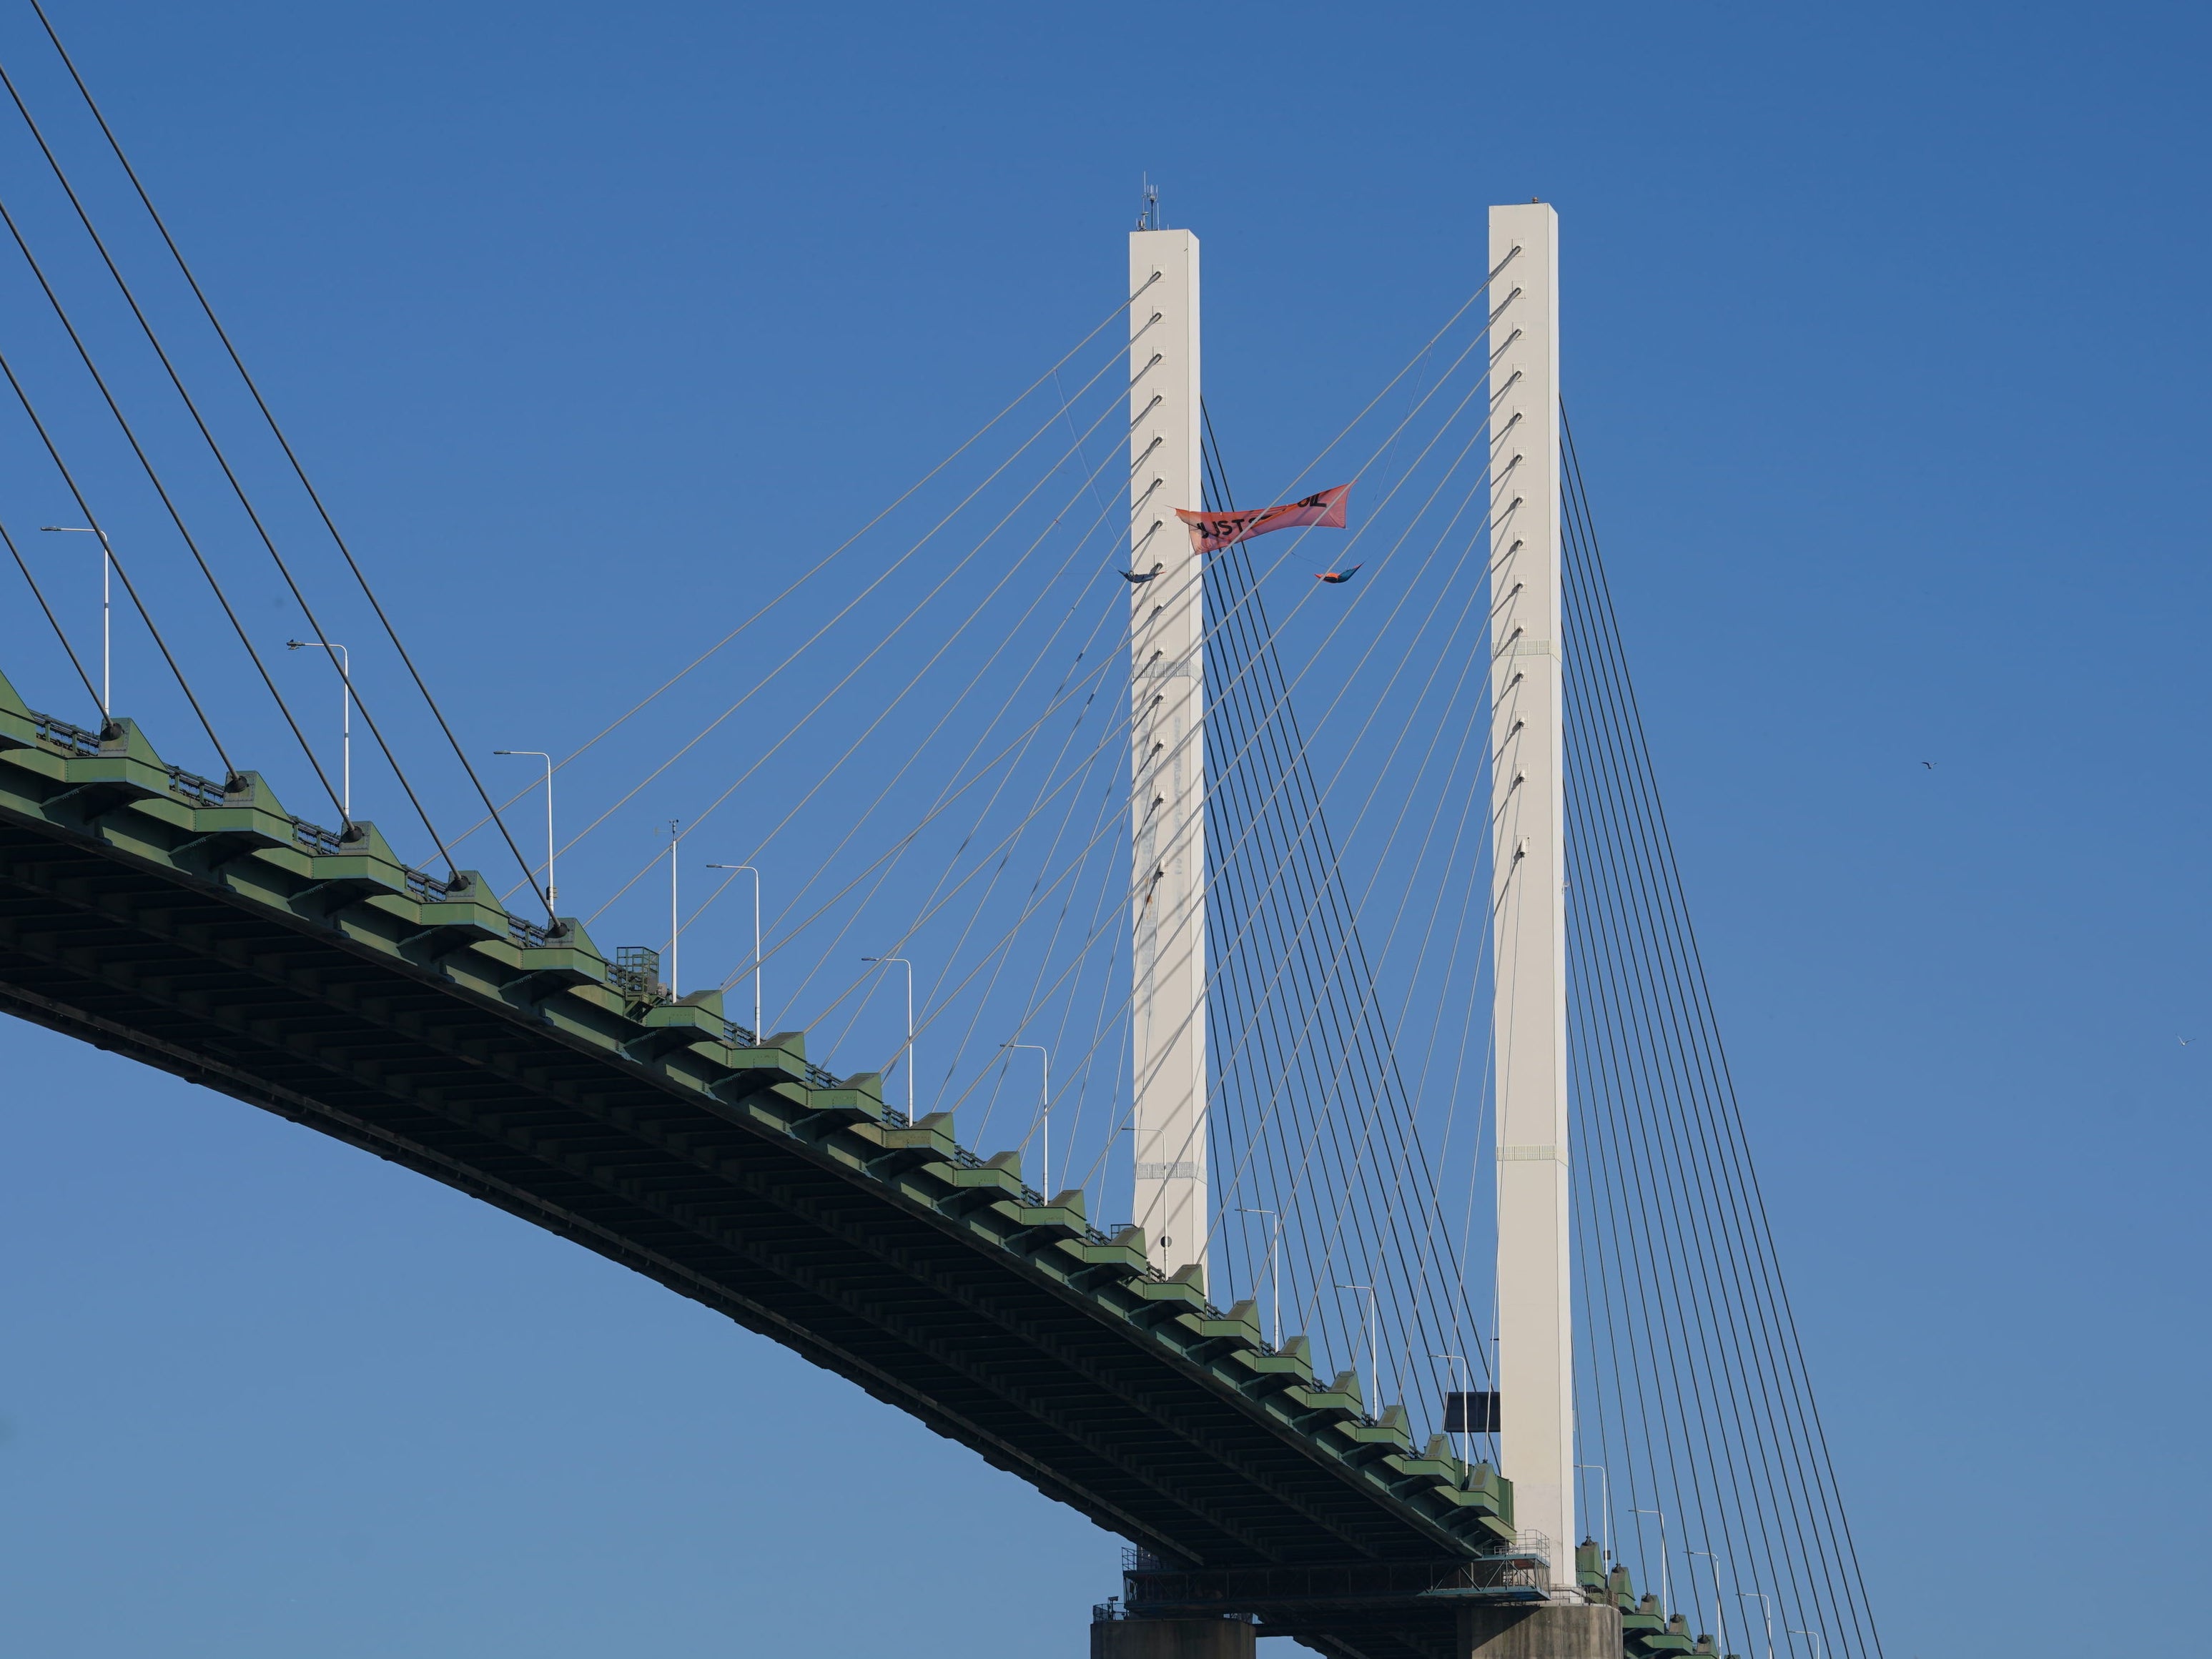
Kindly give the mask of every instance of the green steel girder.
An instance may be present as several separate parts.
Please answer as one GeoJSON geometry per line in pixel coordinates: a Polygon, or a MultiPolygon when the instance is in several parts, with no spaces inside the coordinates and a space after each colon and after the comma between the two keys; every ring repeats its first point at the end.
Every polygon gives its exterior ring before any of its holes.
{"type": "Polygon", "coordinates": [[[1194,1285],[1158,1276],[1134,1237],[1109,1239],[1087,1226],[1077,1194],[1047,1202],[1003,1160],[988,1164],[958,1146],[943,1117],[909,1126],[884,1108],[879,1078],[832,1079],[805,1061],[803,1036],[740,1034],[711,994],[673,1006],[631,1002],[580,927],[549,933],[510,919],[480,877],[441,884],[405,869],[370,825],[343,842],[291,817],[252,774],[229,791],[168,768],[128,721],[99,742],[29,712],[0,678],[0,1009],[232,1096],[436,1179],[632,1267],[833,1370],[1169,1562],[1201,1568],[1458,1559],[1511,1539],[1510,1490],[1488,1469],[1468,1471],[1435,1445],[1416,1457],[1399,1412],[1370,1419],[1349,1380],[1320,1387],[1298,1342],[1268,1351],[1248,1309],[1221,1314],[1194,1285]]]}

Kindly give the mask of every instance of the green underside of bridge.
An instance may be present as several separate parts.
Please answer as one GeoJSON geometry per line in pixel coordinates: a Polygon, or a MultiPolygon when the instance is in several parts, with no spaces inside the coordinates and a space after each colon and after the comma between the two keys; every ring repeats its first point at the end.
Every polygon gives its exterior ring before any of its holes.
{"type": "Polygon", "coordinates": [[[1347,1378],[1321,1385],[1298,1343],[1269,1350],[1247,1308],[1224,1314],[1146,1265],[1140,1238],[1090,1229],[1073,1194],[1052,1204],[955,1144],[942,1120],[911,1126],[884,1107],[877,1079],[834,1079],[806,1063],[798,1036],[763,1040],[728,1024],[714,994],[672,1005],[639,999],[575,927],[550,934],[507,915],[480,877],[440,884],[405,869],[370,826],[343,840],[287,814],[252,774],[228,788],[166,765],[127,720],[98,737],[33,714],[0,679],[0,1009],[216,1090],[414,1170],[619,1261],[839,1374],[1178,1568],[1430,1562],[1455,1569],[1511,1542],[1510,1489],[1489,1469],[1465,1470],[1436,1443],[1417,1454],[1395,1408],[1372,1419],[1347,1378]]]}

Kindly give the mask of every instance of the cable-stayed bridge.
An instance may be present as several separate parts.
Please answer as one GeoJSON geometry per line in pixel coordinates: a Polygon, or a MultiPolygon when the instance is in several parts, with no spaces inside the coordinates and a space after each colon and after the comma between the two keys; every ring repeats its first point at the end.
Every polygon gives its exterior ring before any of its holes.
{"type": "Polygon", "coordinates": [[[0,1006],[373,1152],[617,1260],[858,1383],[1127,1540],[1123,1592],[1095,1612],[1093,1649],[1111,1655],[1246,1652],[1264,1634],[1340,1655],[1880,1652],[1705,984],[1560,392],[1557,218],[1540,203],[1492,210],[1489,262],[1374,392],[1241,500],[1203,396],[1199,241],[1148,213],[1095,321],[901,495],[836,532],[703,632],[696,654],[571,738],[474,732],[437,697],[441,665],[403,642],[419,620],[344,537],[95,102],[49,30],[50,59],[2,65],[25,166],[1,192],[18,326],[0,344],[22,501],[0,503],[19,587],[0,689],[0,1006]],[[24,515],[63,514],[109,597],[94,621],[24,515]],[[1349,483],[1344,528],[1238,517],[1349,483]]]}

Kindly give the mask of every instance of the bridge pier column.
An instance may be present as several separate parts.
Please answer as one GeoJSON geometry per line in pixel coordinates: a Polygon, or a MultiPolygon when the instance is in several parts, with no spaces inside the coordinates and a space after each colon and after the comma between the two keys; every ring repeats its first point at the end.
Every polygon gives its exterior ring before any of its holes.
{"type": "Polygon", "coordinates": [[[1460,1614],[1455,1659],[1620,1659],[1623,1638],[1620,1612],[1611,1606],[1553,1603],[1534,1606],[1463,1608],[1460,1614]]]}
{"type": "MultiPolygon", "coordinates": [[[[1095,1620],[1091,1627],[1091,1659],[1255,1659],[1256,1627],[1243,1620],[1218,1618],[1130,1619],[1095,1620]]],[[[1618,1640],[1614,1652],[1605,1659],[1618,1659],[1618,1640]]]]}

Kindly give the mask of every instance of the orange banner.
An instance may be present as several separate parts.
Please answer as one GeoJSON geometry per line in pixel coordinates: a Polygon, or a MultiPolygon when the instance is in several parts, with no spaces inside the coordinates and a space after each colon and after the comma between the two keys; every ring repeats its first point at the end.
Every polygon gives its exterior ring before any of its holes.
{"type": "Polygon", "coordinates": [[[1194,554],[1215,551],[1257,535],[1284,528],[1306,526],[1343,528],[1346,524],[1346,505],[1350,483],[1323,490],[1297,501],[1249,512],[1215,514],[1177,509],[1177,516],[1188,527],[1194,554]]]}

